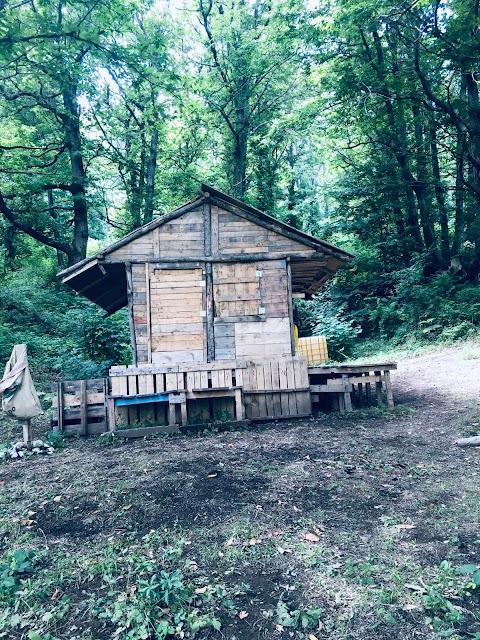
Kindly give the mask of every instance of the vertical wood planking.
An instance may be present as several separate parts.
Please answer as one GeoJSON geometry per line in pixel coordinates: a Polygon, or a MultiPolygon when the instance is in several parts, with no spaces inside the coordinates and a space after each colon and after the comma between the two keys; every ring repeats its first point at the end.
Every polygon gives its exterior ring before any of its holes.
{"type": "MultiPolygon", "coordinates": [[[[279,389],[288,389],[287,370],[286,362],[283,360],[278,363],[279,371],[279,389]]],[[[282,415],[290,415],[289,396],[291,394],[285,393],[280,394],[281,412],[282,415]]]]}
{"type": "Polygon", "coordinates": [[[290,260],[288,260],[287,265],[287,292],[288,312],[290,328],[291,353],[293,357],[295,354],[295,344],[293,328],[294,327],[293,316],[293,310],[292,287],[292,277],[290,260]]]}
{"type": "Polygon", "coordinates": [[[86,380],[80,380],[80,424],[79,435],[83,436],[87,435],[87,405],[86,380]]]}
{"type": "Polygon", "coordinates": [[[133,293],[133,285],[132,270],[131,263],[125,263],[126,277],[127,291],[128,313],[131,339],[132,357],[132,362],[135,367],[138,363],[137,348],[134,316],[133,293]]]}
{"type": "MultiPolygon", "coordinates": [[[[266,417],[272,414],[269,411],[270,407],[273,411],[273,407],[270,402],[267,402],[267,398],[265,394],[258,394],[258,399],[259,417],[266,417]]],[[[255,367],[257,375],[257,390],[266,390],[266,382],[265,369],[263,364],[257,364],[257,366],[255,367]]]]}
{"type": "Polygon", "coordinates": [[[57,382],[57,400],[58,422],[58,431],[64,431],[63,408],[63,389],[62,382],[57,382]]]}
{"type": "Polygon", "coordinates": [[[384,378],[386,391],[387,401],[387,405],[389,409],[393,409],[394,407],[393,391],[391,381],[390,375],[390,371],[386,370],[384,372],[384,378]]]}
{"type": "Polygon", "coordinates": [[[206,280],[205,294],[206,298],[206,325],[207,357],[207,362],[211,362],[215,360],[215,347],[214,324],[215,310],[213,292],[213,287],[212,264],[207,262],[205,266],[206,280]]]}
{"type": "MultiPolygon", "coordinates": [[[[379,381],[375,383],[377,403],[378,407],[382,407],[383,405],[382,383],[381,381],[380,381],[379,381]]],[[[374,372],[376,376],[380,376],[381,375],[381,371],[376,371],[374,372]]]]}
{"type": "MultiPolygon", "coordinates": [[[[294,365],[293,361],[286,361],[287,389],[296,389],[295,378],[294,365]]],[[[297,415],[297,401],[296,394],[292,392],[288,393],[289,411],[289,415],[297,415]]]]}
{"type": "Polygon", "coordinates": [[[147,361],[150,365],[152,362],[152,337],[151,314],[151,296],[150,277],[150,273],[149,264],[145,262],[145,275],[146,297],[146,315],[147,337],[147,361]]]}
{"type": "Polygon", "coordinates": [[[349,412],[352,411],[351,395],[349,389],[350,385],[349,382],[349,378],[347,374],[342,374],[342,380],[345,391],[344,392],[344,403],[345,411],[349,412]]]}

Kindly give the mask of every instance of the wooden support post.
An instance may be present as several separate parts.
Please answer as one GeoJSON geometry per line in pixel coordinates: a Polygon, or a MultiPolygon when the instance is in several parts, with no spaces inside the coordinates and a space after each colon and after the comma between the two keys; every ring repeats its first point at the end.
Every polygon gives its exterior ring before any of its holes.
{"type": "Polygon", "coordinates": [[[87,436],[87,397],[86,388],[87,384],[86,380],[80,380],[80,421],[79,436],[87,436]]]}
{"type": "Polygon", "coordinates": [[[176,404],[169,402],[169,409],[168,414],[169,412],[169,417],[168,424],[172,426],[176,424],[176,404]]]}
{"type": "Polygon", "coordinates": [[[128,312],[131,342],[132,356],[132,364],[136,367],[138,361],[134,317],[133,294],[133,281],[131,264],[127,262],[125,265],[126,274],[127,292],[128,312]]]}
{"type": "MultiPolygon", "coordinates": [[[[370,406],[371,404],[371,383],[367,382],[365,385],[366,395],[366,402],[367,406],[370,406]]],[[[368,378],[369,377],[369,373],[365,373],[364,375],[368,378]]]]}
{"type": "Polygon", "coordinates": [[[206,278],[206,314],[207,362],[211,362],[215,360],[215,349],[214,326],[214,315],[215,313],[213,295],[213,281],[212,264],[208,262],[205,266],[206,278]]]}
{"type": "Polygon", "coordinates": [[[116,416],[114,400],[113,398],[108,398],[107,403],[108,401],[108,430],[113,433],[116,429],[116,416]]]}
{"type": "Polygon", "coordinates": [[[187,426],[188,422],[187,410],[187,406],[186,399],[180,404],[181,412],[181,418],[182,426],[187,426]]]}
{"type": "Polygon", "coordinates": [[[27,444],[27,448],[30,449],[32,448],[32,432],[31,421],[32,420],[28,419],[26,420],[20,421],[22,425],[23,435],[23,441],[26,446],[27,444]]]}
{"type": "MultiPolygon", "coordinates": [[[[382,383],[383,382],[379,381],[378,380],[375,384],[376,390],[377,403],[378,407],[382,407],[383,405],[382,383]]],[[[381,371],[375,371],[375,376],[381,376],[381,371]]]]}
{"type": "Polygon", "coordinates": [[[212,256],[212,231],[211,208],[211,202],[208,191],[203,194],[205,198],[203,206],[203,216],[204,238],[204,256],[212,256]]]}
{"type": "Polygon", "coordinates": [[[345,389],[344,394],[344,399],[345,411],[349,412],[352,411],[352,407],[350,391],[349,390],[350,386],[349,379],[347,374],[342,374],[342,378],[344,389],[345,389]]]}
{"type": "MultiPolygon", "coordinates": [[[[211,261],[205,264],[206,284],[206,328],[207,350],[207,362],[211,362],[215,360],[214,318],[215,313],[213,295],[213,270],[211,261]]],[[[212,253],[212,222],[211,201],[208,192],[204,192],[203,216],[204,238],[204,252],[205,256],[210,257],[212,253]]]]}
{"type": "Polygon", "coordinates": [[[146,310],[147,332],[147,360],[148,364],[152,364],[152,338],[151,315],[151,298],[150,275],[149,265],[147,262],[145,265],[146,291],[146,310]]]}
{"type": "Polygon", "coordinates": [[[64,411],[63,404],[63,389],[62,382],[57,382],[57,409],[58,417],[57,426],[57,430],[62,431],[64,430],[63,409],[64,411]]]}
{"type": "Polygon", "coordinates": [[[392,386],[390,376],[390,371],[385,369],[384,374],[385,386],[386,390],[387,400],[387,405],[389,409],[393,409],[394,407],[394,403],[392,386]]]}
{"type": "Polygon", "coordinates": [[[240,389],[235,389],[235,404],[236,416],[236,420],[239,421],[244,419],[244,408],[242,398],[242,390],[240,389]]]}
{"type": "Polygon", "coordinates": [[[287,293],[288,309],[290,330],[291,350],[292,357],[296,352],[295,342],[293,328],[294,328],[293,313],[292,285],[292,281],[291,266],[289,258],[287,261],[287,293]]]}

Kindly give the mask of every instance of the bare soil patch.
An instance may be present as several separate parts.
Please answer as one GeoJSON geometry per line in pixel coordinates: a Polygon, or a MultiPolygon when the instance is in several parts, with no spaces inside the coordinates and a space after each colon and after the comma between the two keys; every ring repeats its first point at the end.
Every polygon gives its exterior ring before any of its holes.
{"type": "MultiPolygon", "coordinates": [[[[51,456],[6,463],[0,467],[1,553],[26,546],[41,550],[54,575],[66,557],[76,560],[76,570],[46,591],[49,599],[57,588],[71,602],[63,619],[44,624],[34,616],[37,626],[60,640],[77,638],[110,639],[116,626],[96,616],[91,597],[103,597],[107,589],[98,575],[89,577],[88,565],[107,548],[141,538],[154,529],[188,541],[180,561],[195,566],[194,580],[225,584],[235,603],[235,615],[218,609],[222,630],[206,629],[186,637],[249,640],[256,638],[308,637],[345,639],[440,638],[447,628],[453,638],[472,638],[478,629],[478,601],[451,600],[461,613],[461,620],[450,623],[441,612],[429,611],[423,585],[436,584],[443,560],[454,566],[479,562],[479,451],[455,448],[452,441],[479,425],[480,345],[472,343],[400,362],[393,381],[398,408],[393,412],[360,411],[347,415],[320,416],[315,419],[257,425],[246,431],[164,438],[99,446],[97,439],[72,441],[51,456]],[[322,609],[321,623],[314,630],[278,625],[278,601],[288,603],[290,610],[322,609]],[[443,626],[431,621],[437,614],[443,626]],[[304,538],[310,532],[318,541],[304,538]]],[[[7,638],[27,638],[30,627],[11,629],[7,638]]]]}

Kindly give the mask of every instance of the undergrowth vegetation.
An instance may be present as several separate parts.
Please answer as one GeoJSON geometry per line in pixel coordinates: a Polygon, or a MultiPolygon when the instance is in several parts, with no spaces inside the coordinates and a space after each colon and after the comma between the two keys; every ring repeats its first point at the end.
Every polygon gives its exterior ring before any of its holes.
{"type": "Polygon", "coordinates": [[[130,362],[130,344],[127,319],[124,309],[108,319],[103,311],[84,298],[69,293],[66,288],[56,282],[54,272],[46,263],[44,272],[41,268],[26,267],[7,275],[0,288],[0,362],[7,362],[14,344],[26,343],[35,380],[47,389],[50,381],[59,380],[96,378],[106,375],[111,364],[130,362]]]}
{"type": "Polygon", "coordinates": [[[466,283],[445,272],[426,278],[423,274],[421,263],[409,268],[389,273],[374,273],[359,259],[353,266],[340,272],[334,283],[323,289],[312,301],[296,301],[302,325],[300,335],[326,335],[330,358],[341,360],[347,357],[361,357],[384,349],[387,345],[391,349],[407,346],[412,347],[448,343],[477,335],[480,329],[480,287],[476,284],[466,283]]]}

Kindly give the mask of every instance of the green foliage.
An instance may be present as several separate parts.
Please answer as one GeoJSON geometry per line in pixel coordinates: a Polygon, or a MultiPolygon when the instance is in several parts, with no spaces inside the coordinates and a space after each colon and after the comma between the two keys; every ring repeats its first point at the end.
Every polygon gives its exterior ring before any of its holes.
{"type": "Polygon", "coordinates": [[[326,337],[330,359],[340,359],[350,355],[357,339],[362,330],[354,320],[348,317],[346,303],[340,303],[339,298],[332,286],[323,288],[311,301],[296,301],[296,307],[299,313],[301,321],[301,335],[320,335],[326,337]]]}
{"type": "Polygon", "coordinates": [[[120,578],[116,573],[120,557],[112,558],[102,571],[102,578],[110,587],[107,596],[96,599],[92,604],[97,617],[110,620],[116,627],[116,634],[130,640],[144,640],[151,637],[162,640],[172,634],[182,638],[188,631],[194,633],[202,629],[211,628],[218,631],[222,625],[214,613],[214,608],[223,607],[233,615],[236,611],[223,585],[207,585],[200,587],[188,579],[180,567],[184,553],[184,540],[178,538],[175,545],[164,547],[160,558],[154,558],[148,549],[157,548],[162,536],[157,531],[143,537],[141,550],[137,544],[126,557],[126,568],[127,574],[122,576],[122,582],[126,580],[125,591],[114,587],[120,578]]]}
{"type": "Polygon", "coordinates": [[[33,563],[36,553],[32,550],[23,550],[19,549],[7,557],[5,562],[0,565],[0,600],[5,603],[9,603],[15,600],[16,594],[21,587],[21,579],[33,572],[33,563]]]}
{"type": "Polygon", "coordinates": [[[458,575],[461,571],[457,572],[453,566],[449,561],[443,561],[440,565],[436,577],[427,586],[425,592],[422,596],[422,602],[425,610],[429,615],[426,619],[426,624],[432,625],[436,631],[440,632],[460,623],[462,619],[462,612],[458,604],[462,598],[470,593],[468,586],[464,582],[460,581],[458,575]]]}
{"type": "Polygon", "coordinates": [[[317,628],[323,614],[325,610],[321,609],[309,608],[305,610],[294,609],[290,609],[288,604],[281,600],[277,603],[276,612],[276,622],[283,627],[291,629],[300,629],[305,631],[317,628]]]}
{"type": "Polygon", "coordinates": [[[60,449],[66,446],[64,433],[61,431],[55,431],[51,430],[45,433],[46,442],[52,447],[56,449],[60,449]]]}
{"type": "Polygon", "coordinates": [[[130,357],[128,323],[123,312],[104,320],[96,307],[82,298],[75,297],[52,281],[49,274],[38,273],[29,267],[12,273],[5,281],[0,291],[0,362],[6,362],[15,343],[26,343],[34,377],[47,386],[49,381],[57,379],[80,379],[105,376],[112,363],[128,362],[130,357]]]}

